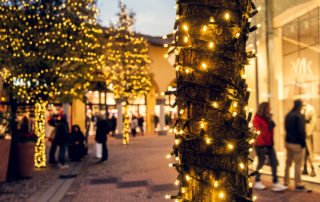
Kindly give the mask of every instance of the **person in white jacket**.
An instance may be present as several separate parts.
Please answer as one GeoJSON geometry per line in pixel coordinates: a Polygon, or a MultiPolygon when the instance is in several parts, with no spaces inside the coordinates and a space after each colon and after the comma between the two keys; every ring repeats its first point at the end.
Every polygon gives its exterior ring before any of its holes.
{"type": "Polygon", "coordinates": [[[315,127],[317,118],[315,108],[311,105],[307,103],[305,103],[302,110],[302,114],[304,114],[306,122],[305,129],[306,127],[306,143],[308,152],[306,151],[308,154],[305,159],[303,174],[308,174],[307,163],[307,161],[310,165],[312,170],[310,174],[310,176],[315,177],[316,175],[313,164],[314,155],[313,138],[313,134],[315,127]]]}

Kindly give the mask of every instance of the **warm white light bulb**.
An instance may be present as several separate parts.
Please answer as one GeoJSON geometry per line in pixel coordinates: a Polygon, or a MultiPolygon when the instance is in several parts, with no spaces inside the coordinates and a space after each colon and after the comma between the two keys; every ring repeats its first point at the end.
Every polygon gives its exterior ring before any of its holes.
{"type": "Polygon", "coordinates": [[[223,192],[220,192],[219,195],[220,198],[224,198],[224,196],[225,196],[223,192]]]}
{"type": "Polygon", "coordinates": [[[241,169],[244,169],[245,167],[244,163],[240,163],[239,166],[241,169]]]}
{"type": "Polygon", "coordinates": [[[255,201],[257,199],[256,195],[255,197],[254,195],[252,200],[255,201]]]}
{"type": "Polygon", "coordinates": [[[170,56],[167,54],[165,54],[164,57],[167,58],[170,56]]]}
{"type": "Polygon", "coordinates": [[[207,144],[211,144],[211,142],[210,138],[206,138],[206,142],[207,144]]]}
{"type": "Polygon", "coordinates": [[[207,30],[207,26],[205,24],[202,29],[203,32],[206,32],[207,30]]]}
{"type": "Polygon", "coordinates": [[[233,106],[236,107],[238,106],[238,103],[236,102],[234,102],[233,106]]]}
{"type": "Polygon", "coordinates": [[[217,102],[213,102],[213,107],[216,108],[218,107],[218,103],[217,102]]]}
{"type": "Polygon", "coordinates": [[[218,185],[218,181],[215,181],[214,183],[214,187],[218,187],[219,183],[218,185]]]}
{"type": "Polygon", "coordinates": [[[188,41],[188,37],[186,35],[184,38],[184,42],[187,43],[188,41]]]}
{"type": "Polygon", "coordinates": [[[180,140],[179,139],[175,139],[175,144],[178,145],[180,144],[180,140]]]}
{"type": "Polygon", "coordinates": [[[213,49],[212,48],[214,47],[214,43],[212,42],[209,43],[209,48],[213,49]]]}
{"type": "Polygon", "coordinates": [[[186,73],[190,73],[190,70],[188,69],[186,69],[186,73]]]}
{"type": "Polygon", "coordinates": [[[228,13],[225,14],[225,19],[228,20],[230,19],[230,14],[228,13]]]}
{"type": "Polygon", "coordinates": [[[253,184],[252,182],[249,182],[249,187],[252,188],[253,184]]]}
{"type": "Polygon", "coordinates": [[[205,125],[203,124],[205,123],[201,123],[200,126],[202,129],[203,129],[205,125]]]}
{"type": "Polygon", "coordinates": [[[207,68],[207,64],[206,63],[202,63],[202,65],[201,65],[203,69],[206,69],[207,68]]]}
{"type": "Polygon", "coordinates": [[[185,23],[183,26],[183,29],[186,31],[188,31],[188,27],[185,23]]]}
{"type": "Polygon", "coordinates": [[[189,175],[186,175],[186,180],[189,181],[191,180],[189,179],[191,179],[189,175]]]}
{"type": "Polygon", "coordinates": [[[166,194],[165,197],[165,199],[170,199],[171,197],[171,195],[166,194]]]}
{"type": "Polygon", "coordinates": [[[169,153],[166,157],[167,159],[171,158],[171,155],[169,153]]]}
{"type": "Polygon", "coordinates": [[[232,116],[235,117],[237,116],[237,112],[233,112],[232,116]]]}
{"type": "Polygon", "coordinates": [[[228,145],[228,149],[232,150],[234,147],[233,145],[229,143],[228,145]]]}

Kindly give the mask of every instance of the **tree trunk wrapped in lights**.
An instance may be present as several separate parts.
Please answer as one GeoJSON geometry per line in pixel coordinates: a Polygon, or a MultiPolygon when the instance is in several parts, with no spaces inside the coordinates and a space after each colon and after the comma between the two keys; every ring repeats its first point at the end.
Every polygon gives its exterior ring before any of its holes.
{"type": "Polygon", "coordinates": [[[177,14],[175,26],[176,31],[167,37],[174,37],[173,43],[169,45],[169,53],[176,53],[177,92],[176,90],[179,117],[173,125],[175,133],[175,142],[174,149],[171,154],[179,159],[177,163],[170,165],[175,167],[179,173],[176,183],[179,187],[179,193],[175,196],[165,196],[178,201],[200,201],[204,202],[213,201],[251,201],[255,199],[252,193],[250,179],[256,172],[248,174],[248,155],[254,141],[255,134],[251,133],[248,126],[252,113],[247,113],[247,106],[250,93],[247,88],[245,77],[245,67],[250,57],[254,57],[253,53],[246,53],[246,43],[249,33],[254,31],[256,27],[250,27],[251,18],[256,14],[257,10],[250,0],[177,0],[177,14]]]}
{"type": "Polygon", "coordinates": [[[124,101],[125,107],[124,105],[123,140],[123,144],[129,144],[129,119],[128,108],[129,102],[134,100],[137,96],[146,94],[149,92],[151,85],[151,78],[149,68],[150,58],[149,60],[148,45],[144,38],[131,31],[131,29],[134,23],[134,13],[127,10],[122,0],[120,0],[120,6],[121,12],[119,15],[119,22],[116,28],[109,29],[107,33],[109,37],[107,45],[107,57],[106,66],[104,70],[105,74],[111,75],[109,80],[107,82],[112,82],[112,89],[115,95],[115,98],[124,101]]]}
{"type": "Polygon", "coordinates": [[[37,141],[36,145],[35,158],[35,166],[39,168],[40,167],[45,167],[46,165],[46,161],[45,142],[45,123],[46,125],[45,119],[45,115],[47,103],[48,102],[44,101],[41,100],[35,104],[35,131],[38,138],[37,141]]]}

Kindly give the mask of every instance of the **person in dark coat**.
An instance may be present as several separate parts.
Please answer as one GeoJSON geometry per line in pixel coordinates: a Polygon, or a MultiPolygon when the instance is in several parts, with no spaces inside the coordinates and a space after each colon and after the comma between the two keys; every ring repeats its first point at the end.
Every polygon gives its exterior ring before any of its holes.
{"type": "Polygon", "coordinates": [[[51,133],[50,136],[49,140],[51,143],[51,145],[49,155],[49,163],[52,164],[57,164],[55,155],[57,147],[58,146],[56,141],[55,136],[56,125],[54,120],[53,118],[49,120],[48,123],[49,124],[53,127],[54,127],[54,128],[51,133]]]}
{"type": "Polygon", "coordinates": [[[111,134],[113,137],[115,134],[115,132],[117,124],[117,119],[116,119],[114,114],[113,114],[110,120],[110,124],[111,134]]]}
{"type": "Polygon", "coordinates": [[[61,119],[57,125],[55,132],[55,136],[54,140],[59,147],[59,163],[61,164],[60,167],[63,168],[67,168],[70,166],[66,165],[65,166],[66,158],[66,152],[68,147],[68,143],[70,143],[69,128],[67,121],[65,116],[62,116],[61,119]]]}
{"type": "Polygon", "coordinates": [[[102,145],[102,155],[101,162],[108,160],[108,156],[107,139],[107,135],[110,131],[110,127],[108,121],[102,117],[100,117],[97,123],[96,130],[96,136],[95,138],[96,142],[101,143],[102,145]]]}
{"type": "Polygon", "coordinates": [[[70,134],[71,142],[68,148],[69,157],[71,161],[79,161],[84,157],[85,153],[85,138],[83,134],[80,129],[79,125],[74,125],[73,127],[72,125],[72,130],[70,134]]]}
{"type": "Polygon", "coordinates": [[[139,116],[138,120],[138,124],[140,131],[141,135],[143,136],[144,135],[144,131],[143,126],[144,120],[143,116],[139,116]]]}
{"type": "Polygon", "coordinates": [[[295,166],[295,191],[311,192],[311,190],[304,188],[306,187],[302,184],[301,175],[301,170],[305,153],[306,147],[306,140],[305,121],[305,117],[301,114],[301,110],[303,105],[301,100],[295,100],[293,109],[287,114],[285,119],[286,139],[285,137],[287,153],[285,172],[285,185],[289,185],[290,178],[289,173],[292,162],[294,162],[295,166]]]}

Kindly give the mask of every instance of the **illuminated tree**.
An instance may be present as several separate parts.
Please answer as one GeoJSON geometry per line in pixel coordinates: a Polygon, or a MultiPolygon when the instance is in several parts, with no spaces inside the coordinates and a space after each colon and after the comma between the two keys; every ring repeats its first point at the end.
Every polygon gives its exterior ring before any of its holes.
{"type": "Polygon", "coordinates": [[[174,42],[169,45],[169,53],[176,53],[177,89],[176,93],[179,116],[173,127],[175,134],[175,142],[174,149],[171,155],[177,158],[178,162],[170,165],[176,168],[179,174],[176,183],[179,187],[179,193],[175,196],[166,195],[166,197],[180,201],[200,201],[204,202],[211,201],[251,201],[255,199],[252,193],[252,185],[249,179],[258,172],[249,174],[248,167],[249,160],[248,155],[252,148],[255,136],[254,132],[250,132],[248,124],[252,116],[251,112],[247,113],[247,108],[249,93],[246,82],[245,67],[250,57],[254,57],[253,53],[246,53],[246,43],[249,33],[255,30],[256,26],[250,27],[251,18],[256,14],[257,10],[250,0],[239,1],[235,0],[178,0],[177,5],[177,14],[175,26],[176,31],[166,37],[174,37],[174,42]]]}
{"type": "Polygon", "coordinates": [[[115,95],[115,98],[123,100],[125,104],[124,109],[124,119],[123,144],[129,144],[129,123],[128,106],[130,101],[134,99],[139,95],[145,94],[149,91],[151,84],[150,74],[148,65],[150,62],[148,51],[148,44],[144,38],[131,31],[132,26],[134,23],[134,14],[128,11],[121,0],[120,3],[121,12],[119,15],[119,23],[117,27],[109,29],[108,33],[109,37],[107,45],[107,65],[105,69],[106,73],[110,74],[111,82],[113,87],[113,91],[115,95]]]}
{"type": "Polygon", "coordinates": [[[96,15],[95,0],[0,0],[0,11],[0,48],[1,68],[9,70],[11,74],[6,80],[11,86],[13,92],[18,100],[35,104],[35,132],[38,137],[38,141],[36,145],[35,164],[36,167],[46,167],[44,130],[45,122],[44,115],[48,102],[58,99],[63,99],[75,97],[82,97],[84,90],[88,87],[89,83],[93,78],[93,74],[99,66],[104,60],[104,55],[100,54],[102,48],[96,36],[101,33],[95,22],[96,15]]]}

